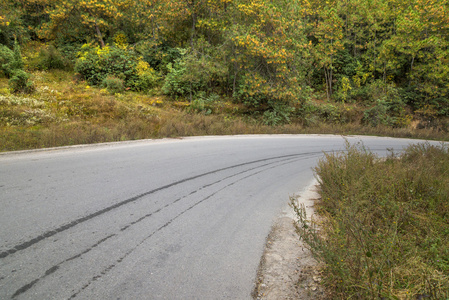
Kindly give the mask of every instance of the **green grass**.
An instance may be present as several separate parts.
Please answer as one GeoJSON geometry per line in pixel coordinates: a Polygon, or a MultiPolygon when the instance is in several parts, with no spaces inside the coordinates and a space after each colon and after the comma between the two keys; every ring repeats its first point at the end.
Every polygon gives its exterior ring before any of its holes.
{"type": "Polygon", "coordinates": [[[385,159],[381,159],[360,145],[348,145],[345,152],[326,155],[319,163],[315,170],[319,180],[321,199],[318,207],[319,221],[308,221],[303,208],[294,206],[298,217],[297,230],[303,240],[308,244],[316,258],[323,263],[323,274],[332,299],[449,299],[449,150],[447,146],[432,146],[428,144],[421,144],[410,146],[400,155],[391,154],[385,159]]]}

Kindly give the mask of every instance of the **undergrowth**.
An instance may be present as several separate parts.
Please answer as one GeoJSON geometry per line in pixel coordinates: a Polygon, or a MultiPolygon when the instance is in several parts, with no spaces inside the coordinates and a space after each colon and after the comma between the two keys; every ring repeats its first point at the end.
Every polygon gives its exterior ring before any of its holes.
{"type": "Polygon", "coordinates": [[[309,101],[301,107],[291,108],[288,115],[282,117],[279,111],[269,114],[251,110],[243,105],[217,94],[196,94],[191,102],[182,99],[174,100],[162,95],[157,85],[146,92],[129,90],[122,85],[120,79],[112,77],[106,80],[104,87],[93,87],[70,71],[51,69],[47,70],[35,70],[29,75],[34,87],[30,94],[13,93],[7,78],[0,78],[0,151],[6,151],[94,143],[153,138],[211,135],[256,134],[307,134],[313,133],[376,135],[428,139],[448,139],[447,130],[448,124],[441,121],[438,128],[425,128],[419,129],[408,126],[394,128],[380,124],[376,126],[362,126],[363,107],[341,103],[327,104],[309,101]]]}
{"type": "Polygon", "coordinates": [[[307,219],[304,208],[293,205],[298,217],[296,228],[300,236],[304,240],[318,260],[324,263],[325,282],[333,299],[449,299],[449,149],[447,145],[433,146],[427,143],[412,145],[399,155],[392,153],[385,159],[381,159],[360,145],[347,145],[346,152],[326,154],[315,169],[319,182],[321,198],[318,210],[320,222],[307,219]]]}

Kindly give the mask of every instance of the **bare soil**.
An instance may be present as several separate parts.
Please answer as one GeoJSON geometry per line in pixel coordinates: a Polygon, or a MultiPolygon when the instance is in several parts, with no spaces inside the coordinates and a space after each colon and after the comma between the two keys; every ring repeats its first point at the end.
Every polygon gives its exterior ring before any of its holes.
{"type": "MultiPolygon", "coordinates": [[[[256,285],[253,294],[253,298],[258,300],[299,299],[326,299],[324,287],[321,285],[320,266],[312,256],[311,252],[305,246],[296,232],[293,224],[295,220],[295,215],[292,208],[288,206],[282,213],[273,226],[271,232],[267,238],[266,247],[260,263],[256,281],[256,285]]],[[[298,203],[304,203],[308,217],[312,216],[314,203],[319,197],[316,191],[316,181],[299,194],[294,196],[298,203]]]]}

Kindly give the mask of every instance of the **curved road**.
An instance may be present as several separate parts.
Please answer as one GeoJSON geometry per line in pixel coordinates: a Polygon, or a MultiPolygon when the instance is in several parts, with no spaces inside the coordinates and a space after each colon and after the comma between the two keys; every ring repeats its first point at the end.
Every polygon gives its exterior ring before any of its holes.
{"type": "MultiPolygon", "coordinates": [[[[312,168],[325,151],[344,149],[344,138],[336,136],[271,136],[204,137],[175,140],[141,141],[0,154],[0,299],[249,299],[267,235],[274,219],[287,205],[289,196],[305,188],[313,178],[312,168]]],[[[387,148],[399,150],[413,141],[400,139],[365,137],[349,137],[351,143],[363,139],[366,147],[384,154],[387,148]]]]}

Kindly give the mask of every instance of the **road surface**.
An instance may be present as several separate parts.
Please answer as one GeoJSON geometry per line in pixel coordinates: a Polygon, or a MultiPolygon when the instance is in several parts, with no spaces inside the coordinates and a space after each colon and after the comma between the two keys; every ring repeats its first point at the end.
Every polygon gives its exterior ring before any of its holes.
{"type": "MultiPolygon", "coordinates": [[[[173,140],[140,141],[0,154],[0,299],[249,299],[267,235],[274,219],[287,204],[290,196],[306,187],[313,178],[312,168],[325,151],[344,149],[344,139],[338,136],[283,135],[273,136],[204,137],[173,140]]],[[[385,154],[387,148],[401,149],[413,140],[366,137],[348,137],[352,143],[363,139],[365,145],[372,150],[385,154]]]]}

